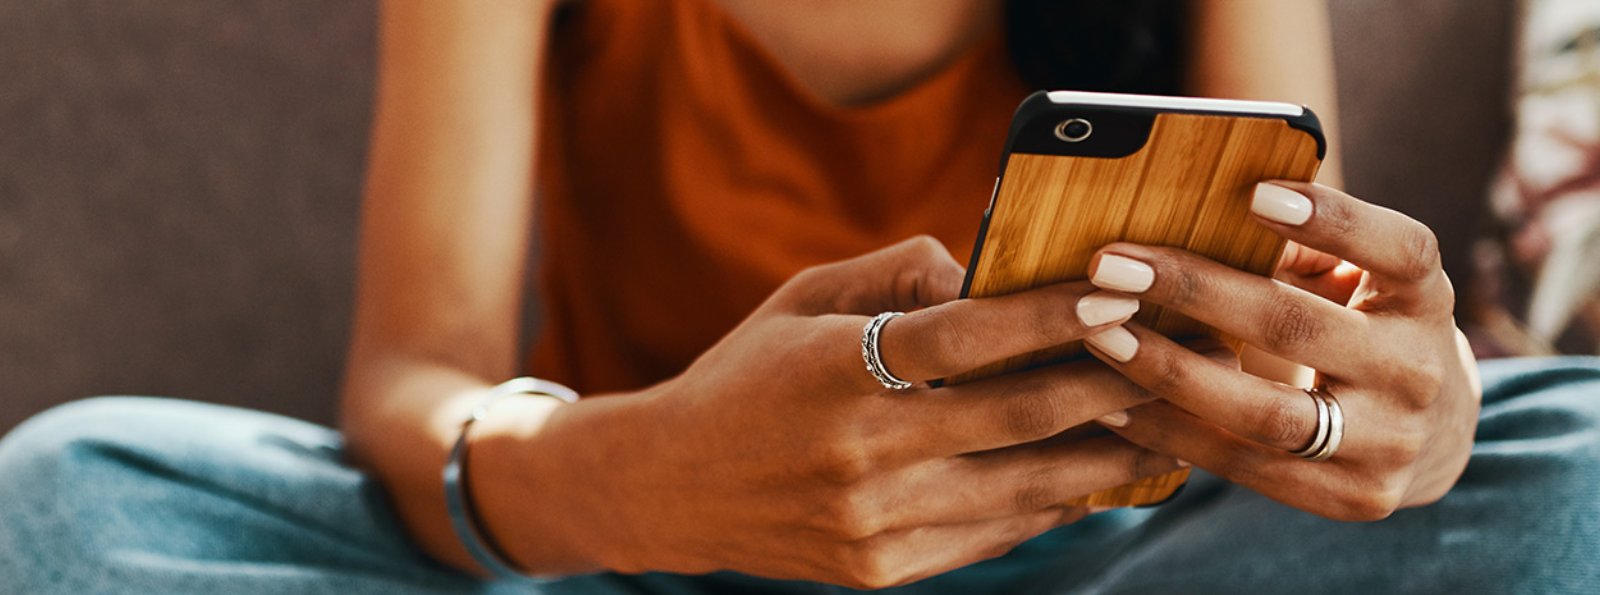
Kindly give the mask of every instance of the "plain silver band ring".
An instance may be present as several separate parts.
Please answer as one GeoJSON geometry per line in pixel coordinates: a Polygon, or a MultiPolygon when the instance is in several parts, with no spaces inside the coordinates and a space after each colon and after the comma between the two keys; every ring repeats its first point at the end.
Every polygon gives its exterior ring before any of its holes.
{"type": "Polygon", "coordinates": [[[885,388],[891,390],[905,390],[911,388],[913,384],[890,373],[883,362],[880,347],[880,337],[882,328],[891,320],[904,314],[900,312],[884,312],[874,317],[865,325],[861,342],[862,355],[865,362],[867,371],[885,388]]]}
{"type": "Polygon", "coordinates": [[[1342,409],[1337,400],[1331,393],[1319,389],[1318,393],[1329,409],[1329,435],[1322,449],[1306,459],[1316,462],[1325,461],[1334,456],[1342,441],[1344,430],[1344,417],[1342,409]]]}
{"type": "Polygon", "coordinates": [[[1330,419],[1331,415],[1330,408],[1326,401],[1322,398],[1319,389],[1309,388],[1303,390],[1312,400],[1317,411],[1317,424],[1313,440],[1306,448],[1292,453],[1296,456],[1309,459],[1323,450],[1328,440],[1330,427],[1330,419]]]}

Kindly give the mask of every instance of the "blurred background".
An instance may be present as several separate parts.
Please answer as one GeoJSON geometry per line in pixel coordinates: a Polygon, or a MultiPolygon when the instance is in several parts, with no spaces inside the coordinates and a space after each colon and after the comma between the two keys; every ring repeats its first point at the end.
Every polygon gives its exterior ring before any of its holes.
{"type": "MultiPolygon", "coordinates": [[[[241,405],[332,424],[351,304],[356,224],[373,79],[374,9],[372,0],[160,0],[7,0],[0,4],[0,432],[58,402],[99,394],[163,395],[241,405]]],[[[1332,0],[1348,188],[1356,195],[1406,211],[1440,232],[1448,270],[1464,297],[1458,310],[1483,354],[1595,351],[1600,307],[1593,298],[1600,254],[1600,213],[1600,69],[1592,59],[1600,27],[1593,0],[1332,0]]]]}

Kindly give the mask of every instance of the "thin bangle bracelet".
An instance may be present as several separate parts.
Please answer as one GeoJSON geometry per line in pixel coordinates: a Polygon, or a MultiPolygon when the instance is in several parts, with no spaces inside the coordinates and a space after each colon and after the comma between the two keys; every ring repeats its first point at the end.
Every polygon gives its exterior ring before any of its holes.
{"type": "Polygon", "coordinates": [[[511,565],[507,558],[486,539],[472,507],[465,474],[467,463],[466,450],[468,431],[474,423],[484,418],[491,406],[508,396],[521,394],[554,398],[568,404],[577,403],[579,395],[570,388],[554,382],[528,377],[519,377],[505,382],[492,388],[463,423],[443,471],[443,478],[447,511],[454,531],[464,547],[477,563],[498,579],[517,579],[539,583],[550,583],[552,578],[543,578],[520,572],[511,565]]]}

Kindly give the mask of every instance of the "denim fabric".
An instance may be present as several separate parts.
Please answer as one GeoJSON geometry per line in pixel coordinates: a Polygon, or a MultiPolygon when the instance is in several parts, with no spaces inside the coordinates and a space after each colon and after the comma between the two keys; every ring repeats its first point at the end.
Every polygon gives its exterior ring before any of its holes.
{"type": "MultiPolygon", "coordinates": [[[[29,420],[0,441],[0,593],[376,593],[530,593],[529,585],[481,582],[431,562],[409,544],[373,478],[341,462],[341,436],[327,428],[263,413],[174,400],[112,396],[63,405],[29,420]]],[[[1340,523],[1305,514],[1200,473],[1177,500],[1158,509],[1108,512],[1043,535],[1006,556],[898,589],[900,593],[1394,592],[1509,593],[1600,593],[1600,358],[1487,361],[1483,366],[1487,394],[1473,458],[1459,485],[1443,501],[1374,523],[1340,523]]],[[[541,590],[553,594],[837,593],[842,588],[721,574],[702,576],[606,574],[569,579],[541,590]]]]}

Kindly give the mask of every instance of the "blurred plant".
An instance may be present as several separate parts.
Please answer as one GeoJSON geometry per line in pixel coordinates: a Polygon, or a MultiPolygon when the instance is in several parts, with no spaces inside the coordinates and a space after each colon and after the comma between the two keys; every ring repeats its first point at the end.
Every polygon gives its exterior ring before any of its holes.
{"type": "Polygon", "coordinates": [[[1503,172],[1491,196],[1498,226],[1492,237],[1480,243],[1475,253],[1479,273],[1468,312],[1477,332],[1475,347],[1484,355],[1550,354],[1562,351],[1600,353],[1600,10],[1586,2],[1543,0],[1530,3],[1525,17],[1521,80],[1516,106],[1517,130],[1503,172]]]}

